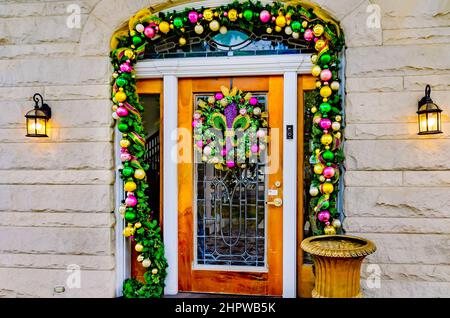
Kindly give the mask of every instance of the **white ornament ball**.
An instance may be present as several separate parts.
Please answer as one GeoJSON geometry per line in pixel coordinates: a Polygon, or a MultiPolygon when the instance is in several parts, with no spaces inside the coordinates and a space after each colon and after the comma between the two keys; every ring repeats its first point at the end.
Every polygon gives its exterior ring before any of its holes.
{"type": "Polygon", "coordinates": [[[341,228],[342,225],[340,220],[336,219],[335,218],[332,222],[332,226],[337,229],[341,228]]]}
{"type": "Polygon", "coordinates": [[[139,262],[142,262],[144,260],[144,256],[143,255],[139,255],[137,258],[138,263],[139,262]]]}
{"type": "Polygon", "coordinates": [[[142,262],[143,267],[147,268],[151,266],[151,262],[150,259],[144,259],[142,262]]]}
{"type": "Polygon", "coordinates": [[[335,81],[334,81],[330,84],[330,88],[335,91],[338,91],[340,87],[340,86],[339,82],[335,81]]]}
{"type": "Polygon", "coordinates": [[[288,35],[291,35],[293,32],[292,28],[289,26],[288,25],[285,29],[285,33],[288,35]]]}
{"type": "Polygon", "coordinates": [[[256,115],[260,115],[261,113],[261,109],[259,107],[255,107],[253,110],[253,114],[256,115]]]}
{"type": "Polygon", "coordinates": [[[225,26],[221,26],[219,30],[220,33],[224,35],[228,32],[227,28],[225,26]]]}
{"type": "Polygon", "coordinates": [[[145,27],[141,24],[137,24],[136,27],[136,31],[140,33],[144,32],[145,27]]]}
{"type": "Polygon", "coordinates": [[[331,127],[333,127],[331,128],[335,131],[337,131],[341,128],[341,124],[338,122],[333,122],[331,127]]]}
{"type": "Polygon", "coordinates": [[[202,25],[199,24],[195,26],[194,29],[195,33],[199,35],[203,33],[204,31],[204,29],[202,25]]]}
{"type": "Polygon", "coordinates": [[[112,114],[112,118],[116,120],[119,118],[119,117],[116,112],[113,112],[112,114]]]}
{"type": "Polygon", "coordinates": [[[294,39],[299,39],[300,35],[298,32],[293,32],[292,35],[294,39]]]}
{"type": "Polygon", "coordinates": [[[309,191],[310,195],[314,197],[318,195],[319,193],[319,189],[316,187],[311,187],[309,191]]]}

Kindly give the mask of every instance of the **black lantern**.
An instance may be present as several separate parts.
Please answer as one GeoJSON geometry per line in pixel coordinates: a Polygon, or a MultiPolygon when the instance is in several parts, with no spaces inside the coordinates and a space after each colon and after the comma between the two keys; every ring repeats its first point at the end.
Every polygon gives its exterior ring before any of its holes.
{"type": "Polygon", "coordinates": [[[29,111],[25,116],[26,117],[27,133],[26,137],[48,137],[47,132],[47,123],[51,116],[51,109],[48,105],[43,102],[43,96],[37,93],[33,97],[34,103],[35,101],[35,106],[33,110],[29,111]]]}
{"type": "Polygon", "coordinates": [[[433,102],[430,96],[431,92],[431,88],[430,85],[427,85],[425,91],[425,95],[418,103],[418,112],[417,110],[419,125],[419,135],[436,134],[442,133],[441,128],[441,114],[442,110],[435,104],[433,102]]]}

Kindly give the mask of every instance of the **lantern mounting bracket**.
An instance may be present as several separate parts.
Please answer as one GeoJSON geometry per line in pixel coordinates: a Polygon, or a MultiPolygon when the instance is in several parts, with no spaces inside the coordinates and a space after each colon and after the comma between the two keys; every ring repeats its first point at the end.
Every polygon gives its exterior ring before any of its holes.
{"type": "Polygon", "coordinates": [[[38,109],[45,113],[48,119],[52,118],[51,117],[52,112],[50,106],[44,102],[42,95],[38,93],[36,93],[35,95],[34,93],[33,99],[35,103],[35,109],[38,109]],[[39,101],[41,105],[39,107],[39,101]]]}

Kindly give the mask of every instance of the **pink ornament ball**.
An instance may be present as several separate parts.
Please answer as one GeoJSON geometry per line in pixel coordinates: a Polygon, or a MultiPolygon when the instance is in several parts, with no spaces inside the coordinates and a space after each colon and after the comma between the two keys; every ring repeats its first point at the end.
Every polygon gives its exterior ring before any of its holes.
{"type": "Polygon", "coordinates": [[[228,12],[224,12],[223,14],[226,18],[228,16],[228,12]]]}
{"type": "Polygon", "coordinates": [[[224,156],[228,155],[227,154],[227,150],[226,149],[222,149],[221,151],[221,155],[224,156]]]}
{"type": "Polygon", "coordinates": [[[128,114],[128,110],[124,107],[118,107],[118,110],[117,108],[116,112],[119,117],[126,117],[128,114]]]}
{"type": "Polygon", "coordinates": [[[193,128],[198,127],[196,126],[200,123],[196,120],[195,119],[192,123],[192,127],[195,127],[193,128]]]}
{"type": "Polygon", "coordinates": [[[145,36],[149,38],[153,38],[156,34],[156,32],[154,28],[149,26],[145,28],[144,31],[145,36]]]}
{"type": "Polygon", "coordinates": [[[189,20],[192,24],[197,23],[197,22],[199,18],[199,14],[197,12],[193,11],[191,11],[190,13],[189,11],[188,18],[189,20]]]}
{"type": "Polygon", "coordinates": [[[224,95],[221,93],[216,93],[215,95],[215,99],[218,100],[220,100],[224,98],[224,95]]]}
{"type": "Polygon", "coordinates": [[[276,17],[272,17],[271,19],[274,23],[276,21],[276,17]]]}
{"type": "Polygon", "coordinates": [[[258,130],[256,134],[258,138],[264,138],[266,136],[266,132],[263,130],[258,130]]]}
{"type": "Polygon", "coordinates": [[[271,18],[271,14],[266,10],[264,10],[260,12],[260,20],[264,23],[265,23],[269,22],[271,18]]]}
{"type": "Polygon", "coordinates": [[[335,174],[335,169],[332,167],[325,167],[323,171],[323,176],[328,179],[332,178],[335,174]]]}
{"type": "Polygon", "coordinates": [[[129,161],[131,160],[131,155],[128,153],[122,153],[120,157],[122,162],[129,161]]]}
{"type": "Polygon", "coordinates": [[[130,195],[126,198],[125,203],[126,205],[130,207],[133,207],[137,205],[137,200],[135,196],[134,195],[130,195]]]}
{"type": "Polygon", "coordinates": [[[211,154],[212,150],[210,146],[205,146],[203,150],[204,155],[209,156],[211,154]]]}
{"type": "Polygon", "coordinates": [[[329,81],[332,77],[332,73],[329,69],[325,69],[321,71],[320,77],[322,81],[329,81]]]}
{"type": "Polygon", "coordinates": [[[313,40],[314,36],[314,34],[312,30],[310,29],[306,29],[308,30],[305,30],[304,34],[304,38],[306,41],[310,41],[313,40]]]}
{"type": "Polygon", "coordinates": [[[321,119],[319,124],[321,128],[325,130],[330,128],[332,124],[331,120],[327,118],[323,118],[321,119]]]}
{"type": "Polygon", "coordinates": [[[330,218],[330,212],[325,210],[326,211],[322,211],[318,213],[318,217],[319,221],[324,222],[328,222],[330,218]]]}
{"type": "Polygon", "coordinates": [[[258,102],[257,98],[253,97],[251,97],[249,101],[250,105],[254,106],[258,104],[258,102]]]}
{"type": "Polygon", "coordinates": [[[227,167],[229,168],[233,168],[235,165],[236,164],[232,161],[228,161],[227,163],[227,167]]]}
{"type": "Polygon", "coordinates": [[[196,143],[199,148],[202,148],[203,146],[203,141],[202,140],[198,140],[200,141],[196,141],[198,142],[196,143]]]}
{"type": "Polygon", "coordinates": [[[241,108],[239,111],[240,115],[245,115],[247,112],[248,111],[244,108],[241,108]]]}
{"type": "Polygon", "coordinates": [[[131,73],[132,68],[128,63],[124,63],[120,65],[120,71],[129,73],[130,71],[131,73]]]}
{"type": "Polygon", "coordinates": [[[251,150],[252,153],[256,153],[260,150],[259,149],[258,145],[252,145],[250,150],[251,150]]]}

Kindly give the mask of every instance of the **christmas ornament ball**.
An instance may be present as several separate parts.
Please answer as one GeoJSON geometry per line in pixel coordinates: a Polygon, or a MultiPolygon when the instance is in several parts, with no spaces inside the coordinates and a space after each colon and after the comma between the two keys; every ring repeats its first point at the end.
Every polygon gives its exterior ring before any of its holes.
{"type": "Polygon", "coordinates": [[[320,74],[322,70],[321,69],[319,65],[314,65],[311,71],[311,74],[316,77],[318,77],[320,74]]]}
{"type": "Polygon", "coordinates": [[[144,247],[143,246],[143,245],[139,243],[135,245],[135,251],[140,252],[142,252],[144,247]]]}
{"type": "Polygon", "coordinates": [[[121,90],[115,94],[115,99],[116,97],[117,102],[121,103],[125,101],[127,98],[127,96],[125,92],[122,91],[124,90],[121,90]]]}
{"type": "Polygon", "coordinates": [[[204,10],[203,14],[203,18],[207,21],[211,21],[213,19],[214,15],[212,10],[211,9],[208,9],[204,10]]]}
{"type": "Polygon", "coordinates": [[[332,125],[332,123],[330,119],[326,118],[323,118],[321,119],[319,124],[321,128],[325,130],[329,129],[332,125]]]}
{"type": "Polygon", "coordinates": [[[329,225],[325,227],[324,230],[325,235],[335,235],[336,233],[336,229],[332,226],[329,225]]]}
{"type": "Polygon", "coordinates": [[[330,88],[334,91],[338,91],[340,87],[340,86],[339,82],[335,81],[334,81],[330,84],[330,88]]]}
{"type": "Polygon", "coordinates": [[[313,54],[312,56],[311,54],[311,61],[313,64],[317,64],[318,59],[318,55],[317,54],[313,54]]]}
{"type": "Polygon", "coordinates": [[[253,17],[253,11],[249,9],[248,9],[243,12],[243,16],[247,21],[251,21],[253,17]]]}
{"type": "Polygon", "coordinates": [[[333,184],[329,183],[324,183],[320,185],[320,189],[322,193],[326,194],[330,194],[334,191],[334,187],[333,184]]]}
{"type": "Polygon", "coordinates": [[[139,255],[137,258],[138,263],[139,262],[142,262],[144,260],[144,256],[143,255],[139,255]]]}
{"type": "Polygon", "coordinates": [[[125,215],[125,219],[130,222],[132,222],[134,219],[135,221],[136,215],[134,212],[126,212],[125,215]]]}
{"type": "Polygon", "coordinates": [[[136,27],[136,31],[140,33],[142,33],[144,30],[145,29],[143,25],[141,24],[137,24],[136,27]]]}
{"type": "Polygon", "coordinates": [[[260,12],[260,18],[261,22],[265,23],[269,22],[271,18],[271,14],[266,10],[264,10],[260,12]]]}
{"type": "Polygon", "coordinates": [[[155,275],[158,273],[158,269],[154,268],[153,270],[152,268],[152,274],[155,275]]]}
{"type": "Polygon", "coordinates": [[[319,175],[323,173],[324,168],[323,164],[319,163],[317,164],[315,164],[313,169],[315,174],[318,174],[319,175]]]}
{"type": "Polygon", "coordinates": [[[119,123],[118,127],[119,131],[123,133],[127,132],[129,128],[127,124],[123,123],[119,123]]]}
{"type": "Polygon", "coordinates": [[[143,225],[139,222],[138,222],[136,223],[135,223],[134,227],[137,229],[141,227],[143,225]]]}
{"type": "Polygon", "coordinates": [[[309,42],[310,40],[311,42],[314,37],[313,31],[310,29],[306,29],[304,33],[304,39],[309,42]]]}
{"type": "Polygon", "coordinates": [[[134,177],[139,180],[141,180],[145,178],[146,176],[146,174],[144,170],[142,169],[137,169],[134,173],[134,177]]]}
{"type": "Polygon", "coordinates": [[[158,30],[165,34],[167,34],[170,30],[170,26],[168,22],[164,21],[163,21],[159,24],[158,28],[160,29],[158,30]]]}
{"type": "Polygon", "coordinates": [[[323,81],[329,81],[332,77],[332,73],[329,69],[325,69],[321,71],[320,75],[320,79],[323,81]]]}
{"type": "Polygon", "coordinates": [[[125,192],[133,192],[135,191],[137,187],[136,183],[132,181],[129,181],[125,183],[124,188],[125,192]]]}
{"type": "Polygon", "coordinates": [[[219,30],[220,33],[224,35],[228,32],[228,28],[227,30],[226,26],[221,26],[219,30]]]}
{"type": "Polygon", "coordinates": [[[128,148],[130,145],[130,141],[127,139],[122,139],[120,142],[120,146],[123,148],[128,148]]]}
{"type": "Polygon", "coordinates": [[[301,28],[301,23],[299,21],[295,21],[291,23],[291,27],[294,32],[298,32],[301,28]]]}
{"type": "Polygon", "coordinates": [[[155,37],[156,33],[155,29],[152,27],[149,26],[145,28],[144,33],[146,37],[151,39],[151,38],[155,37]]]}
{"type": "Polygon", "coordinates": [[[142,266],[146,268],[150,267],[151,266],[151,262],[150,259],[144,259],[142,262],[142,266]]]}
{"type": "Polygon", "coordinates": [[[320,95],[325,98],[328,98],[332,93],[331,88],[328,86],[323,86],[320,90],[320,95]]]}
{"type": "Polygon", "coordinates": [[[328,113],[331,109],[331,105],[329,103],[326,102],[322,103],[319,107],[320,111],[323,113],[328,113]]]}
{"type": "Polygon", "coordinates": [[[325,167],[323,171],[323,176],[328,179],[331,179],[335,174],[335,169],[332,167],[325,167]]]}
{"type": "Polygon", "coordinates": [[[313,31],[313,32],[316,37],[320,37],[323,33],[324,32],[324,28],[323,25],[319,24],[318,24],[314,26],[313,31]]]}
{"type": "Polygon", "coordinates": [[[280,14],[276,19],[275,23],[277,24],[275,25],[281,28],[285,26],[286,26],[286,20],[285,16],[284,16],[280,14]]]}
{"type": "Polygon", "coordinates": [[[341,124],[338,122],[333,122],[331,126],[331,127],[334,131],[338,131],[341,127],[341,124]]]}
{"type": "Polygon", "coordinates": [[[333,141],[333,139],[331,135],[329,134],[324,134],[323,136],[322,134],[321,140],[320,140],[322,144],[326,146],[330,145],[333,141]]]}
{"type": "Polygon", "coordinates": [[[134,172],[134,169],[131,167],[125,167],[122,171],[122,175],[126,177],[127,177],[131,176],[134,172]]]}
{"type": "Polygon", "coordinates": [[[219,30],[220,28],[220,23],[216,20],[212,20],[209,25],[209,27],[211,30],[211,31],[215,32],[219,30]]]}
{"type": "Polygon", "coordinates": [[[198,24],[194,27],[194,29],[195,33],[199,35],[203,33],[204,31],[204,29],[202,25],[198,24]]]}
{"type": "Polygon", "coordinates": [[[336,229],[337,229],[341,228],[342,225],[340,220],[339,219],[335,219],[333,220],[331,225],[336,229]]]}
{"type": "Polygon", "coordinates": [[[309,191],[310,195],[314,197],[318,195],[319,193],[319,189],[316,187],[311,186],[309,191]]]}
{"type": "Polygon", "coordinates": [[[328,161],[330,161],[334,159],[334,153],[332,151],[328,150],[327,150],[322,154],[322,158],[328,161]]]}
{"type": "Polygon", "coordinates": [[[323,54],[322,54],[320,58],[320,62],[324,65],[330,64],[329,63],[331,60],[331,56],[327,53],[323,54]]]}
{"type": "Polygon", "coordinates": [[[324,211],[319,212],[317,216],[319,221],[324,222],[324,223],[329,221],[330,217],[330,212],[326,210],[324,211]]]}
{"type": "Polygon", "coordinates": [[[133,207],[137,205],[137,200],[135,196],[133,195],[129,195],[125,200],[125,204],[129,207],[133,207]]]}
{"type": "Polygon", "coordinates": [[[179,40],[179,45],[182,46],[186,45],[187,42],[185,38],[183,37],[182,36],[179,40]]]}
{"type": "Polygon", "coordinates": [[[192,24],[197,23],[199,16],[197,12],[195,11],[191,11],[190,13],[189,11],[188,18],[189,20],[192,24]]]}

